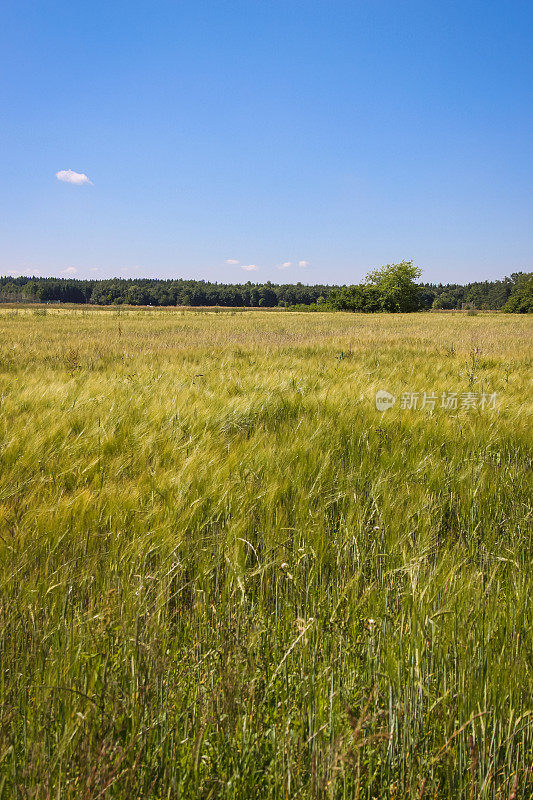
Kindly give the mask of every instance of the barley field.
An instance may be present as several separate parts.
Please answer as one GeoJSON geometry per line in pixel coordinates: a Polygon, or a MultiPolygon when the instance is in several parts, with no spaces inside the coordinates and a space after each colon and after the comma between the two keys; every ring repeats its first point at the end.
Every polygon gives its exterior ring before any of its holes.
{"type": "Polygon", "coordinates": [[[441,313],[403,315],[194,310],[3,307],[0,311],[0,799],[12,799],[321,798],[425,798],[522,800],[533,796],[532,483],[532,319],[522,315],[441,313]],[[398,397],[391,409],[377,411],[374,394],[382,388],[398,397]]]}

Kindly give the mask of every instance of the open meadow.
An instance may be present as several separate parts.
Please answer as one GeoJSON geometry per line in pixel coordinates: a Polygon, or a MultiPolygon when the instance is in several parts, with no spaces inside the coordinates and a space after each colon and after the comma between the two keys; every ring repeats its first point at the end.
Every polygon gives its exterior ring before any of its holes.
{"type": "Polygon", "coordinates": [[[532,319],[526,315],[442,313],[374,314],[23,306],[0,308],[0,800],[221,798],[384,799],[420,798],[524,800],[533,796],[532,480],[532,319]],[[375,391],[387,390],[398,398],[390,409],[376,410],[375,391]]]}

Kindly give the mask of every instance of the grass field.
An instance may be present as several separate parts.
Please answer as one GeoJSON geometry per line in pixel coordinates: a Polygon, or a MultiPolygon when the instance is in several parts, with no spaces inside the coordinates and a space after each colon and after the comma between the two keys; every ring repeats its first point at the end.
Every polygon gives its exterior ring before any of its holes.
{"type": "Polygon", "coordinates": [[[124,798],[467,798],[529,799],[533,796],[532,485],[532,318],[491,314],[366,315],[270,312],[2,308],[0,314],[1,461],[0,506],[0,798],[124,798]],[[435,408],[401,408],[402,392],[436,394],[435,408]],[[374,399],[379,388],[399,396],[394,407],[377,412],[374,399]],[[441,393],[458,392],[458,410],[441,407],[441,393]],[[497,394],[496,408],[480,407],[482,395],[497,394]],[[476,394],[478,408],[462,407],[467,392],[476,394]]]}

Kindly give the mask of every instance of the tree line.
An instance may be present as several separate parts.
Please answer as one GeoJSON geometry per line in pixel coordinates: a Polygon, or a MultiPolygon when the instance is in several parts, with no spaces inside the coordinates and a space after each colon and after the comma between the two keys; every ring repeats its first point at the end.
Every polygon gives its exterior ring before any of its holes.
{"type": "Polygon", "coordinates": [[[281,307],[292,309],[402,312],[435,309],[448,310],[466,308],[485,310],[502,310],[522,313],[533,312],[533,273],[514,273],[500,280],[468,283],[463,285],[418,283],[421,271],[408,260],[369,272],[362,284],[343,286],[263,283],[225,284],[196,280],[132,279],[116,278],[104,280],[89,280],[30,277],[0,277],[0,302],[74,303],[79,304],[118,305],[256,307],[281,307]]]}

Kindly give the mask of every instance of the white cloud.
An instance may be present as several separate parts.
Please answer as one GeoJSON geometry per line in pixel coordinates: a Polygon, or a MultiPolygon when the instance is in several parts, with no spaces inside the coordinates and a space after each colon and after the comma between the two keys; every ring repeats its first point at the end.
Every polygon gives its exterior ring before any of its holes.
{"type": "Polygon", "coordinates": [[[76,268],[71,266],[63,270],[63,274],[68,275],[74,275],[77,273],[77,269],[76,268]]]}
{"type": "Polygon", "coordinates": [[[246,271],[256,271],[260,268],[256,265],[252,264],[248,265],[242,265],[242,267],[241,268],[246,271]]]}
{"type": "Polygon", "coordinates": [[[93,273],[96,273],[100,271],[99,268],[95,267],[92,268],[91,267],[89,271],[93,273]]]}
{"type": "Polygon", "coordinates": [[[286,269],[290,267],[291,267],[292,263],[293,262],[287,261],[282,264],[283,265],[278,266],[278,269],[286,269]]]}
{"type": "Polygon", "coordinates": [[[66,170],[59,170],[56,174],[57,179],[63,182],[78,185],[88,184],[93,185],[92,183],[86,174],[76,172],[70,169],[66,170]]]}
{"type": "Polygon", "coordinates": [[[239,261],[235,259],[226,259],[225,263],[231,265],[238,265],[239,263],[239,261]]]}
{"type": "Polygon", "coordinates": [[[298,266],[304,268],[308,266],[309,264],[309,262],[305,260],[301,260],[298,262],[298,266]]]}

